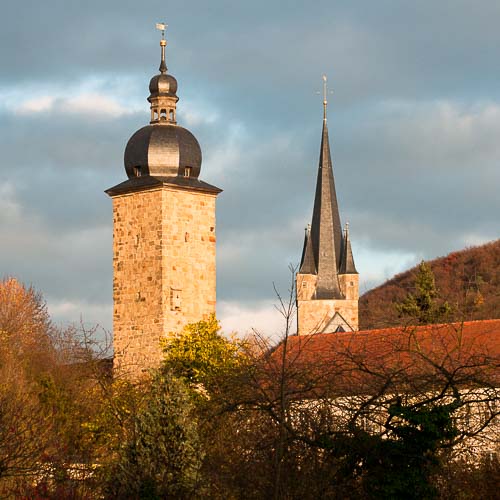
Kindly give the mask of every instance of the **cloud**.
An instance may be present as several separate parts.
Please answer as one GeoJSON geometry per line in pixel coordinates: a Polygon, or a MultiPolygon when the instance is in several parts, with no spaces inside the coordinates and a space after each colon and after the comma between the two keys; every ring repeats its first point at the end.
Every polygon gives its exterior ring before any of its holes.
{"type": "Polygon", "coordinates": [[[16,102],[15,107],[12,103],[11,107],[12,107],[11,111],[15,113],[24,114],[28,114],[44,112],[48,112],[53,108],[55,97],[46,95],[37,98],[33,98],[18,102],[16,102]]]}
{"type": "MultiPolygon", "coordinates": [[[[45,114],[48,119],[53,119],[59,115],[86,115],[94,118],[105,117],[109,117],[115,119],[136,112],[136,109],[119,102],[115,97],[94,92],[79,92],[75,93],[70,89],[65,89],[71,96],[67,97],[55,94],[49,95],[41,95],[34,97],[25,98],[19,97],[18,93],[11,94],[9,99],[4,102],[4,106],[10,113],[24,117],[28,115],[45,114]]],[[[3,95],[10,93],[4,91],[3,95]]]]}
{"type": "Polygon", "coordinates": [[[340,196],[351,213],[352,228],[379,248],[421,249],[427,258],[434,254],[449,251],[464,244],[466,233],[482,233],[484,238],[497,238],[500,231],[500,223],[495,214],[500,211],[500,201],[494,187],[500,183],[500,149],[497,138],[500,133],[500,104],[492,102],[473,102],[465,103],[438,100],[429,102],[383,102],[367,113],[367,120],[359,126],[343,129],[337,137],[337,179],[342,187],[340,196]]]}
{"type": "Polygon", "coordinates": [[[374,287],[389,279],[396,274],[400,273],[413,266],[418,262],[422,260],[423,256],[415,252],[405,252],[396,250],[382,251],[372,247],[369,243],[364,240],[358,240],[353,246],[353,252],[355,256],[355,264],[360,276],[360,295],[374,287]]]}
{"type": "MultiPolygon", "coordinates": [[[[500,119],[498,2],[483,0],[480,7],[464,1],[440,3],[425,1],[412,4],[388,2],[335,3],[320,0],[313,9],[300,1],[284,11],[280,2],[247,3],[184,1],[170,10],[167,63],[179,83],[179,123],[194,132],[203,149],[202,179],[224,189],[217,201],[218,287],[220,313],[231,319],[235,329],[244,330],[255,317],[263,326],[272,324],[273,281],[285,292],[289,285],[288,262],[297,263],[302,249],[303,228],[311,219],[321,128],[321,99],[315,95],[325,71],[335,93],[330,100],[329,125],[341,218],[351,223],[352,242],[362,282],[366,288],[418,261],[499,236],[500,119]]],[[[4,5],[0,49],[0,148],[2,152],[0,199],[0,273],[14,274],[45,292],[56,315],[100,317],[111,305],[111,205],[103,190],[124,180],[123,152],[129,136],[149,121],[148,82],[159,66],[159,46],[149,13],[165,9],[161,0],[151,0],[146,8],[138,2],[88,2],[71,5],[59,0],[43,4],[31,0],[4,5]],[[35,18],[41,28],[34,38],[26,34],[26,19],[35,18]],[[78,18],[77,36],[73,19],[78,18]]]]}
{"type": "MultiPolygon", "coordinates": [[[[284,333],[284,318],[276,309],[271,301],[263,302],[250,306],[245,306],[238,302],[230,301],[219,301],[217,305],[217,315],[221,322],[222,330],[226,333],[237,332],[241,337],[246,334],[257,333],[265,338],[280,339],[284,333]]],[[[294,333],[297,328],[292,328],[294,333]]]]}
{"type": "Polygon", "coordinates": [[[20,215],[21,209],[20,205],[16,198],[15,189],[13,185],[8,181],[1,185],[0,186],[0,223],[7,222],[11,223],[19,219],[20,215]]]}
{"type": "MultiPolygon", "coordinates": [[[[75,318],[76,321],[81,313],[86,321],[96,321],[109,328],[111,281],[111,225],[98,225],[90,224],[85,227],[67,228],[54,227],[43,215],[29,210],[20,203],[17,191],[11,186],[6,185],[0,190],[3,195],[0,202],[0,219],[0,230],[2,237],[0,276],[11,275],[43,292],[48,300],[49,308],[56,304],[70,303],[81,304],[82,308],[75,318]],[[103,316],[101,307],[106,303],[107,314],[103,316]],[[99,311],[99,317],[94,316],[95,311],[99,311]]],[[[61,313],[63,309],[55,307],[56,312],[61,313]]]]}
{"type": "Polygon", "coordinates": [[[112,331],[112,303],[97,303],[86,301],[75,301],[63,300],[47,295],[46,299],[50,316],[55,323],[63,327],[71,325],[76,326],[81,326],[81,321],[86,328],[93,328],[97,325],[107,331],[112,331]]]}
{"type": "Polygon", "coordinates": [[[180,117],[185,126],[190,127],[210,126],[218,124],[220,117],[218,110],[206,100],[184,100],[181,107],[180,117]]]}

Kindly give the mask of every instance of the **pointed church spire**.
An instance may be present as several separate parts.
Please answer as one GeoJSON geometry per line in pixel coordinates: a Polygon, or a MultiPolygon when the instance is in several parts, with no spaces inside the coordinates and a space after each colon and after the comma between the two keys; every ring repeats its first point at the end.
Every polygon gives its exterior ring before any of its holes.
{"type": "Polygon", "coordinates": [[[324,111],[322,135],[317,181],[310,239],[311,239],[316,267],[317,280],[316,295],[317,299],[326,298],[342,298],[338,278],[338,272],[340,264],[342,237],[342,232],[334,180],[326,115],[327,111],[327,94],[326,79],[324,75],[323,80],[324,92],[323,101],[324,111]]]}
{"type": "Polygon", "coordinates": [[[359,278],[354,263],[349,237],[348,224],[343,234],[340,218],[336,193],[330,149],[327,121],[328,92],[326,75],[323,75],[323,118],[321,144],[313,212],[312,223],[306,230],[300,267],[296,277],[297,315],[297,335],[306,335],[318,332],[325,333],[344,331],[354,331],[358,329],[359,278]]]}
{"type": "Polygon", "coordinates": [[[358,273],[355,267],[352,251],[349,234],[349,224],[350,223],[346,222],[344,232],[344,236],[342,256],[340,268],[340,274],[358,274],[358,273]]]}

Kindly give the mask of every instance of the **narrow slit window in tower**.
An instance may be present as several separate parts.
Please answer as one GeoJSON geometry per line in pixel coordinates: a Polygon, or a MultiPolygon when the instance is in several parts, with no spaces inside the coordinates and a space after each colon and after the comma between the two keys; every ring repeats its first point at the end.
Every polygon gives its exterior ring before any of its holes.
{"type": "Polygon", "coordinates": [[[184,177],[189,178],[191,175],[191,167],[185,167],[184,172],[184,177]]]}
{"type": "Polygon", "coordinates": [[[133,169],[135,177],[140,177],[141,175],[141,166],[136,166],[134,167],[133,168],[133,169]]]}
{"type": "Polygon", "coordinates": [[[171,288],[170,299],[171,297],[171,310],[174,311],[180,311],[181,309],[182,302],[181,293],[181,289],[177,289],[171,288]]]}

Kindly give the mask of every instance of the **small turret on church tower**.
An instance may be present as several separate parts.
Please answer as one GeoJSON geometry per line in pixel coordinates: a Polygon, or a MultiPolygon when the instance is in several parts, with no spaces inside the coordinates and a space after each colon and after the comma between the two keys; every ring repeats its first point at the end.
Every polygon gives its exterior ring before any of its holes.
{"type": "Polygon", "coordinates": [[[305,237],[300,267],[296,277],[298,331],[298,335],[340,331],[354,331],[358,329],[359,276],[355,268],[350,241],[348,223],[342,231],[336,194],[330,149],[327,122],[327,104],[326,77],[324,77],[324,111],[322,136],[312,223],[307,227],[305,237]]]}
{"type": "Polygon", "coordinates": [[[215,202],[220,189],[199,180],[202,157],[200,146],[193,134],[177,124],[176,108],[178,100],[176,79],[166,71],[164,25],[158,25],[162,32],[160,73],[152,78],[149,86],[151,114],[150,124],[134,133],[126,146],[124,160],[128,180],[105,191],[113,199],[113,298],[114,302],[113,331],[115,362],[116,367],[135,376],[147,369],[158,366],[161,359],[161,339],[173,332],[179,332],[186,324],[198,321],[215,312],[216,301],[215,220],[215,202]]]}

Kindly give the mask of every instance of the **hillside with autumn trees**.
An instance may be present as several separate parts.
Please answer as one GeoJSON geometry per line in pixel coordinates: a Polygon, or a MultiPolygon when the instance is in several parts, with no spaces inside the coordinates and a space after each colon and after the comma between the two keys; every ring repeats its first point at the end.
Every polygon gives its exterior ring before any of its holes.
{"type": "MultiPolygon", "coordinates": [[[[441,300],[448,303],[451,309],[449,320],[457,321],[466,320],[495,319],[500,317],[500,239],[483,245],[467,248],[427,262],[434,274],[436,287],[441,300]]],[[[418,270],[418,265],[411,269],[395,276],[380,286],[369,291],[360,298],[359,307],[360,330],[401,325],[403,321],[396,305],[402,302],[408,294],[414,292],[416,274],[418,270]]]]}

